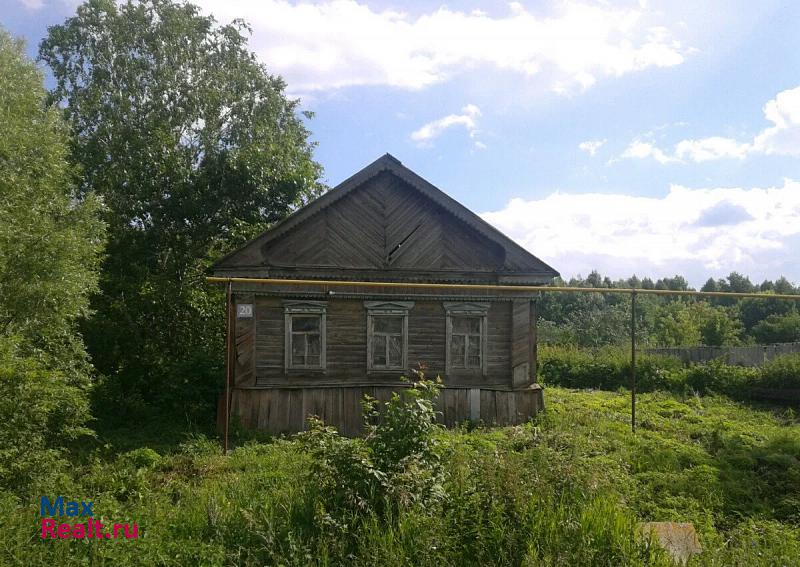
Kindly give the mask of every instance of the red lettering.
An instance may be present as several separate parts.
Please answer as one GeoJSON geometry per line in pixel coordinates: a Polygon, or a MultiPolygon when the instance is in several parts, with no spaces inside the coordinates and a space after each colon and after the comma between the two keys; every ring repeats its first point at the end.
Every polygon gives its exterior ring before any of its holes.
{"type": "Polygon", "coordinates": [[[76,539],[81,539],[85,538],[86,532],[86,524],[76,524],[74,527],[72,536],[76,539]]]}
{"type": "Polygon", "coordinates": [[[42,530],[41,535],[42,539],[46,539],[48,536],[54,538],[56,537],[55,530],[56,523],[54,519],[47,518],[42,520],[41,526],[42,530]]]}
{"type": "Polygon", "coordinates": [[[66,539],[70,537],[71,533],[71,525],[65,523],[63,524],[59,524],[58,529],[58,537],[62,539],[66,539]]]}
{"type": "Polygon", "coordinates": [[[118,531],[121,526],[121,524],[114,524],[113,529],[113,537],[116,539],[118,536],[118,531]]]}
{"type": "Polygon", "coordinates": [[[129,534],[129,524],[124,524],[124,534],[126,539],[138,539],[138,524],[134,523],[133,528],[129,534]]]}
{"type": "Polygon", "coordinates": [[[95,530],[95,537],[100,538],[104,537],[101,531],[103,524],[98,520],[96,520],[94,524],[95,530]]]}

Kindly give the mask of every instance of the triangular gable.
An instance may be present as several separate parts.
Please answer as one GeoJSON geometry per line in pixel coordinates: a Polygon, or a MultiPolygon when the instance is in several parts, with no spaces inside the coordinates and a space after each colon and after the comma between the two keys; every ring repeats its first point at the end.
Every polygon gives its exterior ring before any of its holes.
{"type": "Polygon", "coordinates": [[[301,277],[343,279],[442,281],[493,281],[547,283],[559,273],[525,250],[474,213],[404,166],[393,156],[386,154],[314,201],[303,207],[242,247],[219,260],[213,268],[217,275],[238,275],[254,277],[301,277]]]}

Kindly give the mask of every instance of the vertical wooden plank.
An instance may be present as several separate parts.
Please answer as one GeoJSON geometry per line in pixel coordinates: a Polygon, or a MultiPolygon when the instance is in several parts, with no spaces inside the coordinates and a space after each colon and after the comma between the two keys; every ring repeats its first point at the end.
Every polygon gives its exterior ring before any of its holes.
{"type": "Polygon", "coordinates": [[[470,421],[477,422],[481,420],[481,391],[477,388],[468,389],[469,405],[469,417],[470,421]]]}
{"type": "Polygon", "coordinates": [[[302,412],[303,408],[302,397],[303,399],[303,390],[299,389],[291,389],[287,391],[287,427],[289,432],[298,432],[303,430],[305,425],[304,421],[304,417],[302,412]]]}
{"type": "Polygon", "coordinates": [[[233,311],[231,319],[234,327],[233,332],[233,377],[232,384],[236,386],[254,386],[256,382],[256,313],[255,298],[253,293],[241,293],[237,292],[233,299],[233,311]],[[249,316],[239,312],[239,305],[251,305],[249,316]]]}
{"type": "Polygon", "coordinates": [[[262,400],[267,394],[259,390],[242,390],[243,398],[246,399],[246,405],[243,409],[241,415],[246,416],[248,427],[259,428],[259,420],[260,408],[262,400]]]}
{"type": "Polygon", "coordinates": [[[502,391],[496,391],[497,399],[497,425],[506,425],[509,423],[508,406],[507,398],[508,396],[508,392],[502,391]]]}
{"type": "Polygon", "coordinates": [[[509,420],[510,418],[509,424],[515,424],[519,423],[516,406],[516,392],[507,392],[507,398],[509,407],[508,408],[509,420]]]}
{"type": "Polygon", "coordinates": [[[511,351],[512,387],[521,387],[529,383],[531,363],[530,358],[530,301],[526,299],[514,299],[512,303],[512,347],[511,351]]]}
{"type": "Polygon", "coordinates": [[[274,434],[279,433],[280,419],[280,399],[282,396],[281,390],[277,389],[271,389],[269,392],[269,396],[265,401],[268,409],[266,414],[267,426],[267,431],[274,434]]]}
{"type": "Polygon", "coordinates": [[[445,426],[450,427],[454,426],[456,413],[455,404],[455,390],[448,388],[441,391],[442,403],[443,419],[445,426]]]}
{"type": "Polygon", "coordinates": [[[307,424],[308,418],[308,407],[309,399],[308,401],[309,394],[306,388],[301,389],[302,394],[301,401],[302,431],[306,430],[308,426],[307,424]]]}
{"type": "Polygon", "coordinates": [[[257,418],[256,418],[258,430],[268,431],[269,419],[269,403],[272,392],[272,390],[262,390],[264,391],[259,391],[257,411],[256,412],[257,418]]]}
{"type": "Polygon", "coordinates": [[[481,417],[484,423],[488,425],[493,425],[497,423],[496,408],[496,393],[492,390],[481,390],[480,399],[481,397],[481,417]]]}
{"type": "Polygon", "coordinates": [[[457,394],[458,406],[456,421],[456,423],[461,423],[469,419],[469,389],[465,388],[456,390],[457,394]]]}
{"type": "Polygon", "coordinates": [[[537,379],[538,365],[538,301],[535,299],[530,302],[530,342],[529,346],[530,366],[530,376],[529,374],[530,383],[535,383],[537,379]]]}

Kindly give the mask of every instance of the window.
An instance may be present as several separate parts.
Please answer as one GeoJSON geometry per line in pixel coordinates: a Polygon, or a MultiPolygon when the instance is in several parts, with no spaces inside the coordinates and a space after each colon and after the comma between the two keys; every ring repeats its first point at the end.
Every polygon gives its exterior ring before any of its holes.
{"type": "Polygon", "coordinates": [[[451,364],[452,368],[481,368],[482,364],[481,333],[481,317],[456,316],[452,316],[452,331],[450,344],[451,364]]]}
{"type": "Polygon", "coordinates": [[[487,315],[489,307],[489,303],[444,303],[447,316],[446,333],[446,370],[448,374],[459,373],[478,373],[485,374],[487,366],[486,355],[487,347],[487,315]]]}
{"type": "Polygon", "coordinates": [[[367,369],[371,371],[406,370],[408,366],[407,344],[408,340],[408,312],[413,306],[413,302],[382,302],[370,301],[364,303],[367,310],[367,369]]]}
{"type": "Polygon", "coordinates": [[[286,335],[285,364],[286,369],[325,369],[326,363],[326,304],[322,302],[284,302],[286,335]]]}

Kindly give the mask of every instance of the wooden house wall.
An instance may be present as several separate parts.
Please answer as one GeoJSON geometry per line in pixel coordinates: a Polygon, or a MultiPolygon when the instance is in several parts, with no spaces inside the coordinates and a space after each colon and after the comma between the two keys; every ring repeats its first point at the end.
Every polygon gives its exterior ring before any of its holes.
{"type": "MultiPolygon", "coordinates": [[[[366,362],[367,348],[367,314],[362,299],[335,299],[328,301],[326,317],[327,351],[325,371],[285,370],[284,359],[285,340],[283,303],[279,297],[255,296],[255,358],[255,374],[252,386],[305,386],[398,383],[401,372],[367,372],[366,362]]],[[[417,301],[409,312],[408,327],[408,361],[412,369],[420,363],[425,364],[428,377],[441,376],[447,385],[511,387],[512,369],[512,303],[508,301],[491,302],[487,317],[487,372],[485,376],[445,376],[446,336],[446,316],[442,301],[432,300],[417,301]]]]}
{"type": "MultiPolygon", "coordinates": [[[[330,387],[241,389],[233,390],[231,411],[235,419],[246,428],[263,430],[278,434],[297,432],[306,429],[308,416],[317,416],[326,423],[336,426],[343,435],[358,435],[362,430],[361,401],[366,394],[381,402],[387,401],[394,391],[398,391],[398,386],[361,386],[345,387],[334,386],[330,387]]],[[[437,402],[438,420],[448,427],[470,420],[491,425],[510,425],[523,423],[543,409],[543,395],[540,387],[534,386],[519,390],[499,390],[449,387],[442,390],[437,402]]]]}

